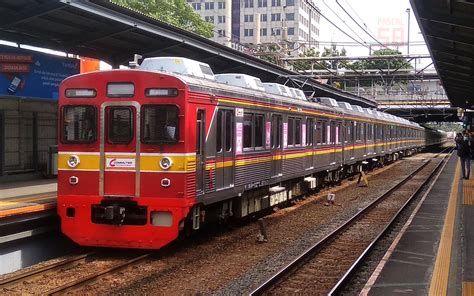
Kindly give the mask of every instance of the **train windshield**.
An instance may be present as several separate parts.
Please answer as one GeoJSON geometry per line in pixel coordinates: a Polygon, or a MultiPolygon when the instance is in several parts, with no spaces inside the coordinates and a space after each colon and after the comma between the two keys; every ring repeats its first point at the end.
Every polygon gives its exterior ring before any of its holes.
{"type": "Polygon", "coordinates": [[[143,126],[142,139],[143,143],[148,144],[176,143],[179,139],[179,133],[178,129],[179,125],[179,110],[177,106],[171,105],[145,105],[142,110],[142,128],[143,126]]]}
{"type": "Polygon", "coordinates": [[[68,143],[90,143],[95,142],[97,133],[97,111],[95,107],[91,106],[65,106],[63,110],[63,123],[62,138],[63,142],[68,143]]]}

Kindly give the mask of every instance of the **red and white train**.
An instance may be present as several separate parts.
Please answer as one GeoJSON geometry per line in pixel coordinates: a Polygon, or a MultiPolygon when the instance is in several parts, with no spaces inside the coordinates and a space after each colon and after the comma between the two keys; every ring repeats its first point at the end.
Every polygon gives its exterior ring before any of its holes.
{"type": "Polygon", "coordinates": [[[222,219],[244,217],[292,199],[329,181],[335,181],[360,169],[363,165],[394,159],[410,151],[444,141],[441,134],[395,116],[325,98],[316,101],[307,100],[302,91],[271,83],[263,83],[257,78],[240,74],[214,75],[208,65],[183,58],[146,58],[138,69],[102,71],[74,76],[67,79],[60,85],[58,208],[63,232],[80,245],[109,247],[158,249],[176,239],[181,232],[200,228],[202,224],[222,219]]]}

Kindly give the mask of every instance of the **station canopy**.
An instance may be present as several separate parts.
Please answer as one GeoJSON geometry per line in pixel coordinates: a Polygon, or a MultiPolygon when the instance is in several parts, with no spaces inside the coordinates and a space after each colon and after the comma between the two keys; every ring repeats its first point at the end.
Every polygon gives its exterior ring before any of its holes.
{"type": "Polygon", "coordinates": [[[332,98],[367,107],[376,107],[375,101],[348,93],[306,77],[301,76],[294,72],[264,61],[256,57],[225,46],[205,38],[156,20],[141,13],[114,4],[106,0],[0,0],[0,40],[3,40],[61,51],[72,54],[103,60],[115,66],[128,64],[136,53],[144,57],[159,56],[179,56],[197,60],[209,64],[216,73],[243,73],[259,77],[263,82],[279,82],[295,87],[303,87],[307,94],[314,92],[315,96],[332,98]]]}
{"type": "Polygon", "coordinates": [[[413,9],[432,56],[433,60],[451,104],[456,107],[467,108],[474,108],[474,0],[410,0],[413,9]]]}

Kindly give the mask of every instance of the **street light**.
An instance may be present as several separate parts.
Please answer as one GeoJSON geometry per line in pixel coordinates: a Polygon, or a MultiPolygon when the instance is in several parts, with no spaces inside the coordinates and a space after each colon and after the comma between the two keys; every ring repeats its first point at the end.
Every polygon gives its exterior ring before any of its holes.
{"type": "Polygon", "coordinates": [[[407,55],[411,54],[410,53],[410,10],[411,12],[410,8],[407,8],[406,11],[408,15],[408,32],[407,49],[407,55]]]}

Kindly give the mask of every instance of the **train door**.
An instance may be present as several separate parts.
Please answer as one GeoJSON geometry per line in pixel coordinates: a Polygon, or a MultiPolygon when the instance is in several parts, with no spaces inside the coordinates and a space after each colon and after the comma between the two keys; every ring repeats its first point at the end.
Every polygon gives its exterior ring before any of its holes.
{"type": "Polygon", "coordinates": [[[217,190],[232,187],[234,182],[234,151],[233,147],[234,139],[234,111],[232,110],[221,109],[217,111],[216,128],[216,186],[217,190]]]}
{"type": "Polygon", "coordinates": [[[306,120],[306,124],[302,130],[303,130],[303,136],[304,134],[303,143],[307,147],[306,152],[305,161],[304,165],[306,170],[313,169],[314,167],[314,153],[313,149],[314,141],[314,122],[312,118],[307,118],[306,120]]]}
{"type": "Polygon", "coordinates": [[[282,141],[283,137],[282,136],[283,130],[282,115],[272,114],[271,131],[271,152],[272,156],[271,169],[271,177],[278,177],[282,175],[282,150],[283,146],[282,141]]]}
{"type": "Polygon", "coordinates": [[[338,164],[342,164],[343,162],[343,156],[342,139],[341,134],[342,136],[342,123],[341,121],[337,121],[335,124],[335,162],[338,164]]]}
{"type": "Polygon", "coordinates": [[[196,135],[196,194],[204,194],[204,180],[205,160],[206,162],[205,155],[205,150],[206,128],[206,124],[205,120],[206,116],[205,110],[198,109],[197,112],[196,135]]]}
{"type": "Polygon", "coordinates": [[[327,126],[328,134],[328,139],[330,146],[330,151],[329,164],[331,165],[335,165],[336,163],[336,159],[339,157],[336,157],[337,150],[336,145],[336,125],[335,121],[330,120],[329,125],[327,126]]]}
{"type": "Polygon", "coordinates": [[[140,134],[139,105],[135,102],[111,102],[102,104],[101,111],[100,155],[101,159],[100,182],[102,183],[100,187],[100,195],[109,196],[127,196],[138,197],[140,194],[140,163],[139,159],[140,153],[140,143],[139,138],[140,134]]]}

